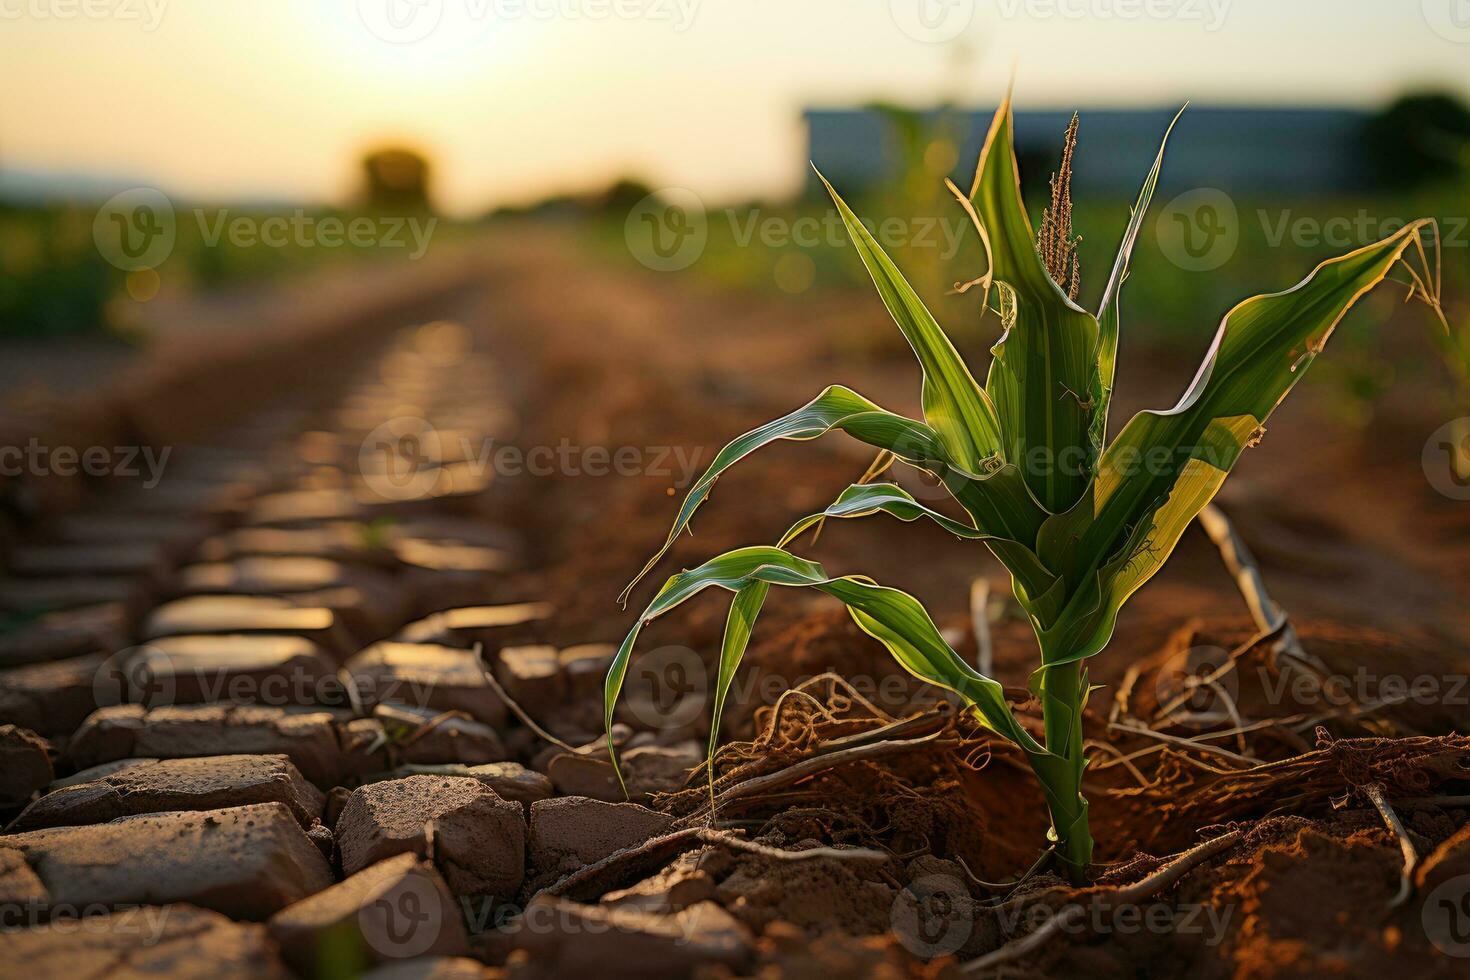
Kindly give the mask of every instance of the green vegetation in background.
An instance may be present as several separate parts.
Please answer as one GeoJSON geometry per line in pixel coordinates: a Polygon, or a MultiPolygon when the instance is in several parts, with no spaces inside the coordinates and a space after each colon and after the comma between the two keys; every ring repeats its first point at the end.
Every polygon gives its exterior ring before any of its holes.
{"type": "MultiPolygon", "coordinates": [[[[158,289],[212,291],[261,282],[347,262],[402,258],[411,250],[412,240],[405,229],[399,237],[408,239],[411,247],[389,249],[355,244],[347,237],[334,247],[298,243],[293,232],[284,246],[236,243],[227,230],[228,223],[244,219],[258,229],[269,218],[318,222],[331,217],[348,223],[357,218],[432,218],[431,164],[413,149],[391,146],[369,152],[360,161],[357,202],[347,208],[175,203],[176,242],[170,254],[154,271],[159,278],[141,294],[150,300],[158,289]]],[[[0,337],[55,337],[105,330],[128,332],[136,325],[130,321],[147,303],[131,303],[129,293],[139,298],[136,280],[129,290],[128,274],[105,261],[93,241],[93,224],[98,204],[8,205],[0,201],[0,337]]],[[[462,235],[465,228],[438,219],[432,239],[436,243],[462,235]]]]}

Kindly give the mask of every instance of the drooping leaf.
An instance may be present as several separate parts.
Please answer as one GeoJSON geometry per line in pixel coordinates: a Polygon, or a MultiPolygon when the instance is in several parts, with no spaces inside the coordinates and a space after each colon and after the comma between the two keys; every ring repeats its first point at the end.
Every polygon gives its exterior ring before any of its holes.
{"type": "Polygon", "coordinates": [[[835,429],[846,433],[868,444],[888,451],[909,464],[940,473],[948,464],[949,458],[935,432],[927,425],[886,411],[852,390],[835,384],[827,388],[813,400],[791,413],[739,436],[723,448],[686,496],[663,546],[652,556],[618,598],[625,603],[633,588],[660,561],[712,491],[716,481],[731,466],[759,448],[781,440],[805,441],[817,438],[835,429]]]}
{"type": "MultiPolygon", "coordinates": [[[[958,521],[920,503],[901,487],[890,483],[850,485],[834,502],[821,512],[804,517],[793,525],[780,540],[779,546],[784,548],[813,526],[827,519],[858,518],[884,512],[908,523],[925,517],[958,537],[970,540],[982,540],[1003,550],[996,552],[1003,562],[1031,593],[1044,594],[1057,581],[1057,577],[1042,566],[1029,545],[1035,538],[1035,529],[1015,536],[958,521]]],[[[960,485],[977,480],[984,482],[1003,478],[1003,470],[999,470],[987,478],[956,476],[952,482],[960,485]]],[[[1024,513],[1040,515],[1040,511],[1028,497],[1018,502],[1024,513]]],[[[1005,478],[1015,485],[1020,485],[1019,471],[1007,465],[1005,478]]],[[[967,487],[962,486],[957,496],[971,497],[967,487]]]]}
{"type": "Polygon", "coordinates": [[[1038,540],[1038,553],[1045,564],[1063,575],[1069,597],[1065,608],[1040,636],[1047,664],[1075,660],[1098,652],[1110,637],[1120,605],[1161,567],[1190,521],[1214,495],[1242,452],[1260,436],[1264,422],[1306,371],[1346,312],[1358,299],[1382,281],[1431,223],[1421,220],[1382,241],[1322,263],[1305,280],[1287,291],[1250,298],[1228,312],[1192,385],[1172,410],[1139,412],[1100,457],[1096,480],[1074,509],[1046,520],[1038,540]]]}
{"type": "Polygon", "coordinates": [[[1092,461],[1088,470],[1094,468],[1096,458],[1106,446],[1108,412],[1113,388],[1120,326],[1119,300],[1122,287],[1127,277],[1130,258],[1158,181],[1169,136],[1184,111],[1181,107],[1165,131],[1160,147],[1136,201],[1115,258],[1115,262],[1104,290],[1098,313],[1099,339],[1094,373],[1090,390],[1093,407],[1090,434],[1092,461]]]}
{"type": "Polygon", "coordinates": [[[851,484],[837,499],[823,511],[805,517],[794,524],[778,542],[778,547],[784,548],[814,525],[829,518],[853,518],[869,516],[880,512],[889,514],[905,522],[912,522],[922,517],[927,518],[958,537],[970,540],[978,540],[992,536],[974,527],[955,520],[918,502],[907,491],[892,483],[851,484]]]}
{"type": "Polygon", "coordinates": [[[994,356],[985,388],[1001,421],[1004,459],[1021,467],[1027,483],[1041,504],[1053,514],[1067,509],[1080,498],[1088,482],[1092,409],[1089,403],[1099,340],[1098,320],[1072,302],[1053,281],[1037,251],[1034,232],[1024,206],[1013,145],[1011,105],[1008,97],[993,118],[970,195],[975,212],[986,233],[982,240],[988,255],[994,295],[1005,332],[992,351],[994,356]]]}
{"type": "Polygon", "coordinates": [[[983,462],[1002,452],[1001,432],[996,410],[947,335],[875,239],[827,180],[817,173],[833,199],[850,236],[885,305],[919,360],[923,373],[922,399],[925,419],[938,434],[955,465],[970,472],[979,472],[983,462]]]}
{"type": "Polygon", "coordinates": [[[706,761],[711,802],[714,798],[714,759],[726,700],[735,675],[747,649],[754,625],[762,609],[770,588],[767,582],[756,580],[742,586],[733,599],[728,616],[719,659],[706,761]]]}
{"type": "MultiPolygon", "coordinates": [[[[609,751],[614,752],[611,735],[613,713],[637,637],[642,626],[712,586],[738,593],[753,583],[817,589],[843,602],[858,626],[885,646],[902,668],[924,681],[955,692],[976,709],[980,722],[1034,755],[1046,756],[1045,749],[1016,721],[1005,701],[1001,684],[976,672],[947,644],[921,604],[910,595],[855,576],[831,577],[817,564],[775,547],[759,546],[728,551],[696,568],[670,577],[646,609],[617,652],[605,683],[604,704],[609,751]]],[[[743,605],[739,628],[746,631],[759,606],[752,599],[743,605]]]]}

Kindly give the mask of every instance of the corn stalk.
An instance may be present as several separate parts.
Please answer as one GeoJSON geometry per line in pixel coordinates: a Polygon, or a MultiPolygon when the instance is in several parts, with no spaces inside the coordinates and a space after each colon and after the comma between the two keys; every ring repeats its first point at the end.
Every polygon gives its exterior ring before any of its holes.
{"type": "Polygon", "coordinates": [[[1191,521],[1207,505],[1244,451],[1258,442],[1269,415],[1306,372],[1347,310],[1399,265],[1408,271],[1411,291],[1439,311],[1438,284],[1423,245],[1433,222],[1417,220],[1385,239],[1323,263],[1290,290],[1248,298],[1226,314],[1192,384],[1174,408],[1136,414],[1110,442],[1106,439],[1119,329],[1119,300],[1134,245],[1163,162],[1162,146],[1144,183],[1096,313],[1083,310],[1046,259],[1066,270],[1071,226],[1055,195],[1041,249],[1022,202],[1008,99],[994,116],[971,190],[956,195],[973,220],[989,265],[971,284],[1003,328],[983,385],[902,274],[830,184],[833,201],[884,303],[922,367],[922,421],[891,413],[846,387],[830,386],[805,406],[737,438],[722,450],[684,499],[668,538],[621,598],[660,561],[728,468],[764,445],[843,432],[939,480],[965,512],[960,521],[926,507],[894,483],[854,483],[823,511],[800,519],[776,545],[736,549],[669,578],[644,610],[615,657],[604,688],[607,728],[642,626],[712,586],[733,593],[714,694],[712,753],[728,691],[771,586],[818,589],[844,603],[855,622],[914,676],[960,695],[980,722],[1025,751],[1050,810],[1052,849],[1061,870],[1075,881],[1085,881],[1093,847],[1082,784],[1084,769],[1082,721],[1089,690],[1085,661],[1106,647],[1122,604],[1158,571],[1191,521]],[[835,576],[791,551],[803,532],[825,520],[878,515],[935,522],[960,539],[983,541],[1011,574],[1013,591],[1033,626],[1041,656],[1031,684],[1042,705],[1045,743],[1039,743],[1015,719],[998,683],[974,670],[948,644],[915,598],[857,575],[835,576]]]}

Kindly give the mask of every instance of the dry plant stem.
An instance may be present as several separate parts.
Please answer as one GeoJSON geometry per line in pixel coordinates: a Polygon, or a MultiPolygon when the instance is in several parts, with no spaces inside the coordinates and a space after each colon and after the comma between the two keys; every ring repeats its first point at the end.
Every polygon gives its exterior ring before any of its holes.
{"type": "MultiPolygon", "coordinates": [[[[1114,799],[1133,800],[1149,814],[1167,806],[1173,820],[1189,827],[1257,818],[1265,812],[1305,814],[1325,808],[1341,793],[1345,780],[1356,787],[1379,781],[1385,787],[1385,797],[1397,799],[1430,795],[1442,786],[1463,780],[1470,769],[1470,737],[1453,736],[1415,736],[1395,739],[1375,738],[1344,739],[1299,755],[1247,769],[1213,769],[1202,763],[1192,766],[1205,774],[1188,782],[1119,791],[1114,799]]],[[[1189,761],[1187,756],[1178,755],[1179,762],[1189,761]]]]}
{"type": "Polygon", "coordinates": [[[639,846],[618,851],[565,877],[543,890],[544,894],[581,900],[592,900],[609,890],[623,877],[664,866],[676,855],[702,845],[720,846],[770,859],[792,862],[822,858],[886,864],[892,855],[865,847],[846,849],[819,847],[796,851],[786,851],[743,839],[728,832],[706,827],[690,827],[652,839],[639,846]]]}
{"type": "Polygon", "coordinates": [[[1364,786],[1363,790],[1378,811],[1388,829],[1395,835],[1399,843],[1403,857],[1399,891],[1390,903],[1390,908],[1400,907],[1408,900],[1413,890],[1413,874],[1419,862],[1419,855],[1400,819],[1385,796],[1383,784],[1375,781],[1364,786]]]}
{"type": "Polygon", "coordinates": [[[775,860],[790,862],[823,858],[864,862],[885,863],[891,859],[891,855],[879,850],[867,848],[853,848],[845,849],[821,846],[794,851],[771,847],[726,834],[716,830],[707,830],[699,838],[705,843],[713,844],[775,860]]]}
{"type": "MultiPolygon", "coordinates": [[[[1169,887],[1198,865],[1232,847],[1242,839],[1245,831],[1232,831],[1194,847],[1133,885],[1118,890],[1115,901],[1120,904],[1136,904],[1169,887]]],[[[1021,958],[1058,940],[1071,932],[1085,919],[1086,911],[1081,904],[1070,904],[1035,931],[990,953],[964,964],[961,969],[967,973],[979,973],[1021,958]]]]}
{"type": "Polygon", "coordinates": [[[1320,660],[1305,651],[1285,612],[1268,594],[1258,564],[1229,519],[1217,505],[1210,503],[1199,513],[1197,521],[1216,546],[1245,601],[1263,639],[1275,633],[1272,649],[1275,656],[1287,660],[1324,678],[1330,677],[1330,670],[1320,660]]]}
{"type": "Polygon", "coordinates": [[[1123,679],[1115,692],[1108,719],[1110,724],[1118,722],[1121,718],[1132,717],[1130,705],[1132,694],[1135,688],[1142,669],[1138,664],[1132,664],[1128,669],[1123,679]]]}
{"type": "Polygon", "coordinates": [[[940,731],[924,737],[905,740],[887,740],[864,744],[804,759],[776,772],[756,777],[730,787],[718,795],[717,806],[736,800],[783,788],[815,774],[855,761],[870,761],[910,751],[933,743],[944,732],[940,731]]]}
{"type": "Polygon", "coordinates": [[[901,740],[911,738],[921,733],[927,735],[944,726],[953,713],[948,705],[942,703],[939,707],[911,717],[872,729],[823,741],[817,745],[817,752],[825,753],[893,739],[901,740]]]}
{"type": "Polygon", "coordinates": [[[495,677],[483,658],[483,644],[477,643],[474,649],[476,658],[487,683],[493,691],[520,720],[536,735],[551,744],[571,753],[581,755],[586,753],[546,731],[509,695],[495,677]]]}
{"type": "Polygon", "coordinates": [[[1144,727],[1120,724],[1111,724],[1110,729],[1155,739],[1178,747],[1195,750],[1222,757],[1247,767],[1260,765],[1263,760],[1239,754],[1223,748],[1198,741],[1155,731],[1144,727]]]}

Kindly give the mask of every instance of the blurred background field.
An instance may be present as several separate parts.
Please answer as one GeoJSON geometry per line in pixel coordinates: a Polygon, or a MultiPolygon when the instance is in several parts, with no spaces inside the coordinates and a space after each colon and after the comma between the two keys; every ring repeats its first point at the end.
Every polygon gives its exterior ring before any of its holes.
{"type": "MultiPolygon", "coordinates": [[[[424,262],[486,237],[549,229],[588,259],[697,288],[818,308],[868,288],[808,163],[820,165],[862,214],[892,231],[881,239],[956,336],[977,347],[996,340],[994,322],[981,323],[976,296],[952,288],[984,271],[976,237],[942,180],[967,185],[989,113],[1012,76],[1016,83],[1022,171],[1034,218],[1039,217],[1070,112],[1081,111],[1075,226],[1081,237],[1082,305],[1095,306],[1135,193],[1171,114],[1187,100],[1125,298],[1128,342],[1196,355],[1227,308],[1254,291],[1289,287],[1319,260],[1365,243],[1420,215],[1439,218],[1450,323],[1463,332],[1465,256],[1470,253],[1470,121],[1463,59],[1469,40],[1417,3],[1377,9],[1328,3],[1163,4],[1159,16],[1127,19],[1095,4],[1078,17],[1037,4],[849,5],[707,2],[633,4],[627,17],[597,17],[573,4],[516,14],[495,4],[429,2],[428,32],[405,37],[378,15],[401,0],[253,4],[250,11],[176,0],[132,24],[119,5],[110,16],[62,18],[43,5],[7,20],[0,38],[0,343],[13,355],[4,379],[47,383],[45,363],[104,354],[98,369],[177,332],[204,329],[217,309],[251,309],[264,289],[424,262]],[[171,248],[141,268],[108,254],[108,199],[142,188],[163,194],[171,206],[171,248]],[[326,240],[320,228],[360,221],[376,229],[363,242],[326,240]],[[269,245],[258,240],[273,221],[308,227],[269,245]],[[243,224],[253,239],[218,232],[222,221],[243,224]],[[665,233],[680,254],[650,254],[665,233]]],[[[1323,371],[1353,398],[1370,400],[1401,375],[1380,353],[1395,339],[1348,330],[1323,371]]],[[[893,331],[853,327],[834,342],[855,358],[903,356],[893,331]]]]}

